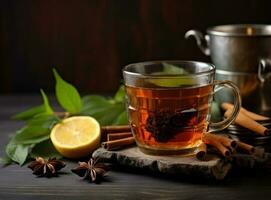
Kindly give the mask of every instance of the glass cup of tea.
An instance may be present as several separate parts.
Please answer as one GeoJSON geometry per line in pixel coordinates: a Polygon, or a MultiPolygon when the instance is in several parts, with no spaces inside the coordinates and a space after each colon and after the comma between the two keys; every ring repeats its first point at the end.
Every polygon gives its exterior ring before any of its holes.
{"type": "Polygon", "coordinates": [[[215,66],[209,63],[190,61],[151,61],[131,64],[127,65],[123,70],[127,102],[127,107],[129,122],[132,128],[132,132],[137,144],[141,151],[148,154],[163,155],[189,155],[194,154],[201,143],[203,134],[207,132],[211,132],[223,130],[234,121],[240,109],[241,100],[238,88],[231,81],[215,81],[215,66]],[[213,100],[214,93],[224,87],[229,88],[233,91],[234,101],[234,108],[231,116],[219,122],[214,123],[210,121],[211,115],[211,104],[213,100]]]}

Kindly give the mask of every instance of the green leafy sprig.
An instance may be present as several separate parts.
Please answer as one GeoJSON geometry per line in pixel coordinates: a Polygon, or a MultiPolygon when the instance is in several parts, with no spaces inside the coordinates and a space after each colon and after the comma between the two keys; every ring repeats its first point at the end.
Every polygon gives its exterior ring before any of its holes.
{"type": "Polygon", "coordinates": [[[86,95],[82,99],[77,89],[71,84],[65,81],[54,68],[53,73],[56,81],[55,92],[57,101],[64,111],[62,112],[56,112],[52,107],[45,92],[41,88],[40,92],[43,100],[43,104],[29,109],[23,112],[16,114],[13,118],[17,120],[21,120],[25,122],[25,125],[12,136],[6,147],[6,157],[0,158],[0,162],[6,165],[14,162],[22,166],[29,158],[34,158],[38,156],[45,158],[53,157],[60,158],[61,156],[55,149],[50,139],[50,132],[54,125],[58,123],[64,118],[68,116],[79,115],[86,115],[94,117],[101,125],[122,124],[127,124],[128,122],[125,106],[125,94],[123,85],[120,87],[114,97],[107,98],[103,96],[95,95],[86,95]]]}

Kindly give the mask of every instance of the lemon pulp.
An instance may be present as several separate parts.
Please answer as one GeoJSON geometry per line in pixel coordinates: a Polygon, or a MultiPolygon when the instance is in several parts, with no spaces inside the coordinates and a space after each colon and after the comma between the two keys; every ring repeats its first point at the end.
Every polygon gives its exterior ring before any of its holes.
{"type": "Polygon", "coordinates": [[[84,157],[92,153],[92,151],[99,147],[100,143],[100,126],[98,122],[94,118],[87,116],[76,116],[65,119],[61,122],[54,126],[51,132],[50,137],[55,148],[64,156],[70,158],[77,158],[84,157]]]}

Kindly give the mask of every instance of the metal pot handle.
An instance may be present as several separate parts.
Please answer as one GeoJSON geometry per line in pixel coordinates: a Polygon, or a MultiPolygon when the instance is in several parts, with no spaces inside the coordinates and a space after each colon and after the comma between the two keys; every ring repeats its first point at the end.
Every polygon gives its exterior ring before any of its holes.
{"type": "Polygon", "coordinates": [[[187,39],[192,36],[195,37],[197,44],[201,51],[207,56],[211,55],[210,54],[209,43],[209,36],[207,35],[203,36],[203,35],[200,31],[196,30],[190,30],[185,33],[185,38],[187,39]]]}
{"type": "Polygon", "coordinates": [[[271,60],[269,59],[268,59],[262,58],[264,59],[260,59],[258,67],[258,78],[262,84],[269,78],[271,77],[271,60]]]}

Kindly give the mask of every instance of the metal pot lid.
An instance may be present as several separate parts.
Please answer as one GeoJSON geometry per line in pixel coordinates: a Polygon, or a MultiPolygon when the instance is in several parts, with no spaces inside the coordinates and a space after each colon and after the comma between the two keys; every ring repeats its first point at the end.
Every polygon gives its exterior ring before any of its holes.
{"type": "Polygon", "coordinates": [[[207,31],[208,34],[218,36],[230,36],[247,37],[251,37],[258,36],[256,37],[263,36],[271,36],[271,25],[263,24],[233,24],[231,25],[221,25],[208,28],[207,31]]]}

